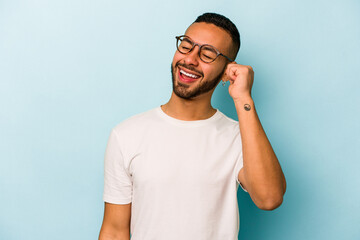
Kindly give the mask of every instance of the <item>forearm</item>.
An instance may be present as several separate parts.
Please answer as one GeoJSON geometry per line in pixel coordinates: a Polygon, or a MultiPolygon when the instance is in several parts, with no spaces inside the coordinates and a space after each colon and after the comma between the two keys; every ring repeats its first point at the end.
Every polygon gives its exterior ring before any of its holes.
{"type": "Polygon", "coordinates": [[[238,118],[242,141],[243,153],[243,172],[246,184],[246,187],[255,204],[259,206],[268,205],[279,205],[282,201],[282,197],[285,192],[286,185],[284,176],[277,158],[265,133],[256,112],[253,100],[250,95],[239,99],[234,100],[238,118]],[[250,110],[248,111],[243,108],[245,104],[250,104],[250,110]]]}
{"type": "Polygon", "coordinates": [[[130,240],[130,232],[125,232],[117,233],[109,231],[103,230],[103,228],[100,232],[98,240],[130,240]]]}

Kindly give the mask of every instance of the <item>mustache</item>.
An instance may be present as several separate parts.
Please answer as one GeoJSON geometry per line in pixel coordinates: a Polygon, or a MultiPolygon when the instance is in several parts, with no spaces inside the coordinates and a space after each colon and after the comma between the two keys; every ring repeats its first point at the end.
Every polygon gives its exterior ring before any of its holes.
{"type": "Polygon", "coordinates": [[[202,77],[203,75],[203,73],[192,66],[188,65],[178,62],[177,62],[175,66],[175,67],[180,66],[187,69],[191,71],[193,71],[201,75],[202,77]]]}

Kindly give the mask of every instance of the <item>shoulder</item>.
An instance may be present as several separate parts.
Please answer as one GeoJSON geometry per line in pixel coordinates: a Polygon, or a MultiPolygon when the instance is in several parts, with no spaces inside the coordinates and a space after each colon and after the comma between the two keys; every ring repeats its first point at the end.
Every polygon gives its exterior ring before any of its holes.
{"type": "Polygon", "coordinates": [[[239,125],[238,121],[235,120],[229,117],[223,113],[219,111],[219,113],[221,116],[219,123],[222,126],[228,129],[232,129],[238,131],[239,129],[239,125]]]}
{"type": "Polygon", "coordinates": [[[124,158],[128,159],[135,154],[138,153],[139,146],[141,146],[144,141],[150,130],[157,126],[158,118],[157,107],[152,109],[132,116],[124,120],[116,125],[112,128],[112,134],[115,135],[122,152],[124,158]]]}
{"type": "Polygon", "coordinates": [[[124,120],[113,127],[113,129],[116,133],[121,134],[119,133],[133,132],[137,130],[139,130],[145,127],[155,120],[157,115],[156,114],[156,108],[154,108],[149,110],[132,116],[124,120]]]}

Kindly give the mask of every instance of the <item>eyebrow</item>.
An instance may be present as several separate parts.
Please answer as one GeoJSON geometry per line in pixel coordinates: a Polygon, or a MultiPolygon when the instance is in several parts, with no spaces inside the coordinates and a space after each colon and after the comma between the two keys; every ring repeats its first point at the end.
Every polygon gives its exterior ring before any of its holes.
{"type": "MultiPolygon", "coordinates": [[[[204,44],[196,43],[203,46],[205,47],[203,48],[208,47],[208,50],[215,50],[216,53],[217,48],[209,44],[205,43],[204,44]]],[[[187,38],[185,39],[189,41],[188,42],[194,43],[196,42],[192,40],[191,37],[190,37],[186,35],[183,36],[187,38]]]]}
{"type": "MultiPolygon", "coordinates": [[[[204,44],[196,43],[198,44],[204,47],[203,48],[203,49],[211,51],[214,53],[218,54],[219,53],[223,55],[230,60],[230,58],[229,58],[225,55],[220,52],[217,48],[209,44],[205,43],[204,44]]],[[[188,35],[184,35],[184,37],[187,37],[184,40],[186,39],[188,42],[193,44],[195,43],[188,35]]]]}
{"type": "Polygon", "coordinates": [[[210,45],[204,45],[203,48],[204,50],[208,50],[213,52],[216,53],[217,53],[216,48],[210,45]]]}
{"type": "Polygon", "coordinates": [[[192,41],[190,37],[186,36],[183,40],[184,41],[186,41],[193,44],[195,42],[193,41],[192,41]]]}

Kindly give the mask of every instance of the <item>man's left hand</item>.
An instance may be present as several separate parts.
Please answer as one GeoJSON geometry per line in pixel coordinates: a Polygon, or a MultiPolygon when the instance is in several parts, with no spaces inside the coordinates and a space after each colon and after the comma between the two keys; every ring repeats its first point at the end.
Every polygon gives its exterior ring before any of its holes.
{"type": "Polygon", "coordinates": [[[254,78],[254,72],[251,66],[243,65],[235,63],[237,62],[233,62],[228,64],[222,78],[223,81],[230,81],[229,92],[230,96],[232,97],[234,101],[244,98],[249,97],[251,97],[251,89],[253,84],[254,78]]]}

